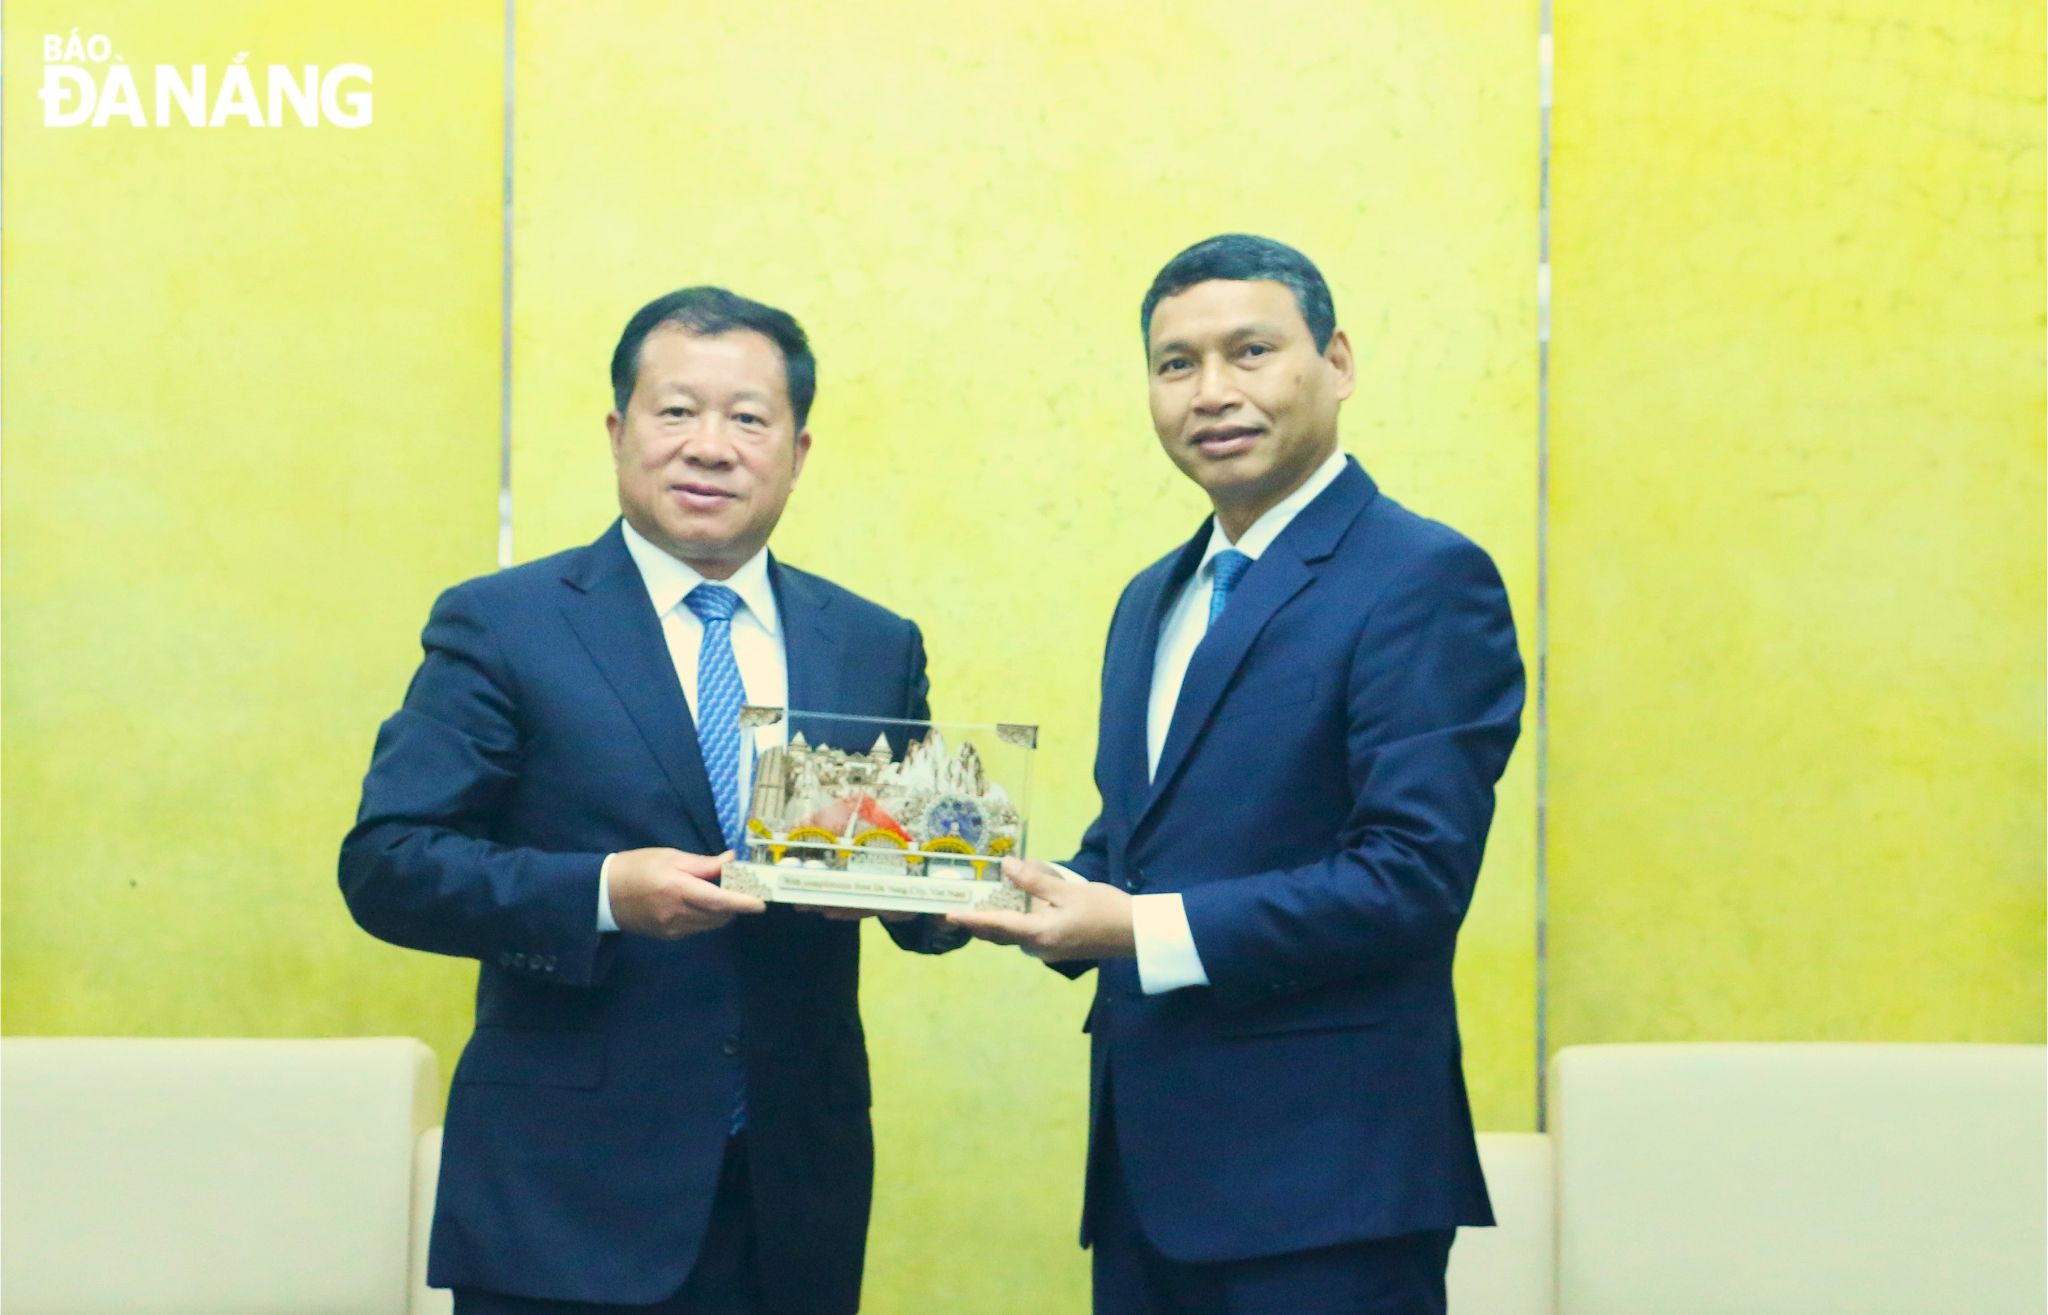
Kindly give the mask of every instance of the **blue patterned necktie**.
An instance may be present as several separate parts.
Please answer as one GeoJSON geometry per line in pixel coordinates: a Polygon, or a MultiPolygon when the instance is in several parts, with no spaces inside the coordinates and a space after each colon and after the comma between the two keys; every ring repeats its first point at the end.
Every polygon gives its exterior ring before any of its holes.
{"type": "Polygon", "coordinates": [[[1253,562],[1252,557],[1233,549],[1225,549],[1212,559],[1212,592],[1209,607],[1208,624],[1212,628],[1221,614],[1232,591],[1253,562]]]}
{"type": "MultiPolygon", "coordinates": [[[[699,653],[696,712],[698,742],[711,787],[725,846],[737,850],[744,835],[744,819],[740,805],[738,769],[742,738],[739,716],[746,695],[731,641],[731,619],[742,603],[737,593],[728,587],[706,582],[688,592],[683,603],[702,621],[704,631],[699,653]]],[[[729,1132],[736,1135],[747,1123],[747,1090],[743,1072],[729,1119],[729,1132]]]]}
{"type": "Polygon", "coordinates": [[[742,738],[739,716],[746,695],[731,641],[731,620],[741,603],[738,593],[722,585],[703,582],[690,591],[683,602],[704,624],[698,663],[696,713],[698,743],[712,791],[725,847],[737,849],[744,836],[744,816],[739,795],[739,766],[742,738]]]}

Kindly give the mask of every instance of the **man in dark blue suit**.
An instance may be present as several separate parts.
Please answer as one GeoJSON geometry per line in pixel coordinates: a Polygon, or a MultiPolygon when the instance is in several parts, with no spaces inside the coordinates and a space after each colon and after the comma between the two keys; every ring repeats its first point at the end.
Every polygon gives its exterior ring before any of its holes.
{"type": "Polygon", "coordinates": [[[1389,499],[1338,446],[1338,407],[1354,390],[1354,360],[1321,275],[1300,252],[1266,239],[1232,234],[1196,244],[1166,264],[1143,301],[1152,418],[1168,457],[1210,496],[1214,518],[1128,585],[1110,622],[1095,774],[1102,809],[1064,875],[1035,862],[1008,868],[1037,897],[1031,914],[952,915],[984,938],[1018,945],[1072,974],[1093,966],[1091,1141],[1082,1242],[1094,1246],[1095,1310],[1119,1315],[1362,1312],[1442,1315],[1446,1261],[1456,1227],[1492,1223],[1465,1092],[1452,986],[1454,941],[1473,894],[1499,779],[1517,735],[1524,685],[1506,593],[1490,558],[1467,539],[1389,499]]]}
{"type": "MultiPolygon", "coordinates": [[[[454,1073],[427,1277],[454,1290],[457,1315],[581,1315],[617,1311],[842,1315],[857,1309],[872,1177],[868,1066],[857,1003],[858,915],[767,908],[716,883],[742,832],[752,754],[765,730],[742,729],[743,702],[916,720],[928,717],[924,648],[916,625],[769,556],[765,546],[809,450],[815,360],[791,316],[716,288],[692,288],[652,302],[629,321],[613,357],[610,431],[622,516],[593,544],[451,588],[436,602],[422,638],[425,655],[400,710],[381,727],[356,824],[341,846],[340,885],[359,924],[397,945],[480,959],[475,1030],[454,1073]]],[[[935,953],[964,938],[931,919],[887,915],[899,945],[935,953]]]]}

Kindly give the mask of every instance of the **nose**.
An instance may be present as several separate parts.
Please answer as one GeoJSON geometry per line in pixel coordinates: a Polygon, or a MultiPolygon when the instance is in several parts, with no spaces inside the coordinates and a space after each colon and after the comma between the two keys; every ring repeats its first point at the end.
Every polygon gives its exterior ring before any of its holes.
{"type": "Polygon", "coordinates": [[[724,418],[714,413],[705,417],[702,422],[691,427],[680,448],[680,452],[685,461],[694,466],[721,469],[731,465],[736,459],[735,446],[727,430],[724,418]]]}
{"type": "Polygon", "coordinates": [[[1196,380],[1196,389],[1192,403],[1195,410],[1203,415],[1217,415],[1229,410],[1239,400],[1236,388],[1226,363],[1212,358],[1203,362],[1196,380]]]}

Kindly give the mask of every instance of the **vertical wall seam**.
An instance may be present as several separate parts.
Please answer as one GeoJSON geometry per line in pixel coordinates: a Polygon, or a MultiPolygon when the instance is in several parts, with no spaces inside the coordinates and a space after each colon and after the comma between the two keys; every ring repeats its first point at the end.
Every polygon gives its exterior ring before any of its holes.
{"type": "Polygon", "coordinates": [[[1535,972],[1535,1127],[1547,1132],[1547,1077],[1549,1042],[1548,829],[1549,739],[1548,702],[1549,624],[1549,515],[1550,493],[1549,429],[1552,280],[1550,258],[1552,181],[1552,110],[1554,95],[1553,0],[1540,0],[1539,41],[1539,174],[1537,308],[1536,534],[1537,576],[1535,703],[1535,972]]]}
{"type": "Polygon", "coordinates": [[[499,460],[497,563],[500,569],[512,565],[513,541],[512,502],[512,363],[514,84],[515,48],[514,0],[504,0],[503,31],[501,189],[501,290],[499,418],[499,460]]]}

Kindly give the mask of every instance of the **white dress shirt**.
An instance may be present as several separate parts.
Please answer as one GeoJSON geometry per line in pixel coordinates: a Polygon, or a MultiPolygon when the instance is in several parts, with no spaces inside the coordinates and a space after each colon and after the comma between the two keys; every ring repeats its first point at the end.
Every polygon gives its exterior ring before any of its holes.
{"type": "MultiPolygon", "coordinates": [[[[721,584],[738,594],[741,604],[731,619],[731,641],[748,704],[782,708],[787,703],[787,660],[777,607],[767,569],[768,554],[765,546],[721,584]]],[[[697,714],[698,664],[705,626],[682,600],[706,578],[638,533],[629,523],[620,522],[626,547],[639,571],[662,630],[681,687],[694,720],[697,714]]],[[[781,746],[786,729],[783,723],[757,728],[752,734],[751,751],[740,754],[738,795],[743,805],[750,800],[753,760],[762,749],[781,746]]],[[[618,931],[610,907],[607,858],[600,874],[598,926],[601,931],[618,931]]]]}
{"type": "MultiPolygon", "coordinates": [[[[1155,655],[1147,724],[1148,780],[1156,772],[1189,664],[1208,627],[1208,613],[1213,588],[1215,556],[1231,547],[1256,561],[1294,518],[1342,473],[1347,459],[1340,447],[1299,488],[1259,517],[1234,544],[1215,520],[1204,557],[1163,620],[1155,655]]],[[[1137,895],[1132,900],[1133,935],[1142,991],[1149,995],[1209,983],[1194,941],[1180,893],[1137,895]]]]}

